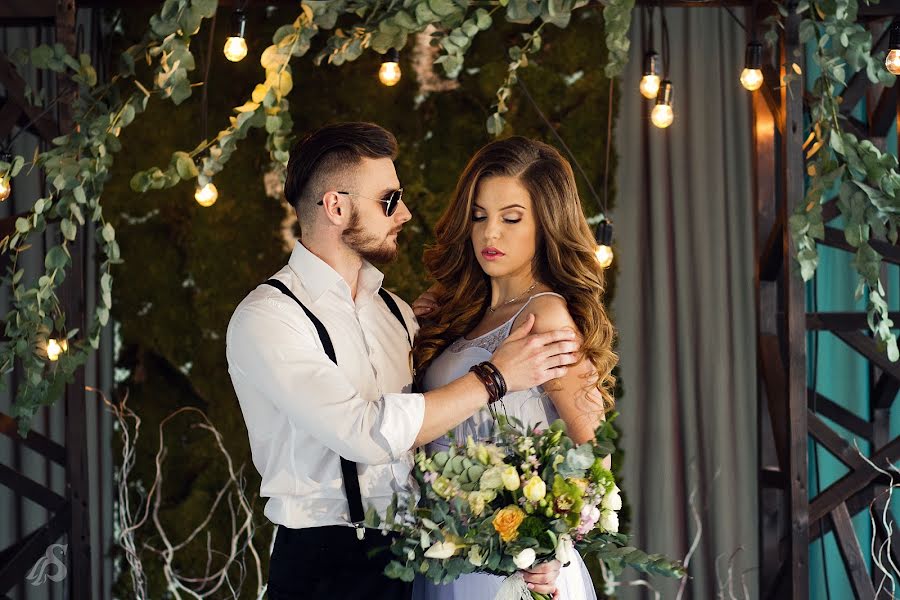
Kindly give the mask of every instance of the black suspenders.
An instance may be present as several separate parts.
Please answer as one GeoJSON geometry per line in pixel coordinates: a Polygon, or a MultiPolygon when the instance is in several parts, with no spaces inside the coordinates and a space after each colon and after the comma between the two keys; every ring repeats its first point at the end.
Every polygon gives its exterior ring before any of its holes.
{"type": "MultiPolygon", "coordinates": [[[[357,471],[356,463],[339,456],[345,492],[347,497],[351,524],[357,528],[360,539],[362,539],[364,515],[357,471]]],[[[332,362],[337,365],[336,355],[332,341],[326,329],[322,323],[290,290],[284,283],[276,279],[270,279],[264,283],[274,287],[295,301],[303,310],[315,327],[319,338],[327,355],[332,362]]],[[[408,340],[411,346],[411,339],[400,309],[388,292],[381,288],[378,292],[391,312],[400,322],[406,332],[408,340]]]]}

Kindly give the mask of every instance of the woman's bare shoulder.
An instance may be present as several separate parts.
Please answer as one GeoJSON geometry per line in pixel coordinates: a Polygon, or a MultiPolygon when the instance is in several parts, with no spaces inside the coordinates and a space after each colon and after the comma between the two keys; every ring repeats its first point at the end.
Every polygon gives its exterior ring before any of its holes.
{"type": "Polygon", "coordinates": [[[552,294],[545,294],[532,299],[513,324],[513,328],[519,326],[529,314],[534,314],[535,323],[531,333],[538,333],[566,328],[577,329],[569,311],[566,302],[562,297],[552,294]]]}

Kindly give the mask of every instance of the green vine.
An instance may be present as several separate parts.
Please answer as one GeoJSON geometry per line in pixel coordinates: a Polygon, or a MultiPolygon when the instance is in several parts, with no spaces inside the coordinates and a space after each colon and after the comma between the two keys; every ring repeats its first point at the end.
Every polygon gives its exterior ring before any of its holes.
{"type": "MultiPolygon", "coordinates": [[[[882,152],[872,143],[845,131],[845,118],[840,111],[842,100],[839,90],[846,85],[849,75],[865,69],[866,75],[873,84],[893,85],[895,77],[885,69],[883,54],[871,55],[872,35],[857,21],[858,5],[855,0],[803,1],[794,8],[803,18],[800,24],[800,41],[804,44],[815,42],[812,60],[821,72],[809,90],[810,117],[809,134],[805,144],[808,180],[804,203],[789,220],[790,231],[797,249],[797,260],[803,281],[811,281],[818,264],[817,240],[823,240],[825,233],[822,205],[837,187],[839,191],[837,207],[844,220],[844,233],[847,243],[857,250],[852,263],[859,276],[855,294],[857,300],[867,293],[868,325],[891,360],[896,361],[900,356],[880,274],[882,257],[870,244],[871,239],[882,238],[896,244],[900,222],[900,175],[895,155],[882,152]]],[[[788,16],[787,8],[779,7],[780,17],[788,16]]],[[[799,74],[789,73],[785,79],[797,78],[799,74]]]]}
{"type": "MultiPolygon", "coordinates": [[[[122,262],[114,228],[103,217],[101,198],[116,151],[121,150],[120,135],[145,109],[151,93],[180,104],[192,95],[191,73],[196,65],[189,44],[204,20],[215,16],[217,0],[165,0],[151,19],[144,39],[120,55],[118,73],[107,83],[98,85],[96,72],[87,55],[72,58],[60,44],[15,52],[13,62],[66,75],[73,85],[65,94],[77,93],[71,107],[75,131],[54,139],[52,149],[36,155],[29,167],[42,169],[49,194],[37,200],[29,213],[17,219],[14,232],[0,240],[0,252],[10,255],[10,266],[0,281],[11,288],[12,309],[6,316],[5,339],[0,345],[0,374],[9,373],[18,363],[23,373],[12,411],[24,436],[38,407],[54,403],[75,371],[99,345],[100,333],[108,321],[112,300],[111,266],[122,262]],[[100,295],[86,333],[68,325],[57,291],[72,263],[68,245],[93,228],[100,259],[100,295]],[[45,255],[44,272],[34,281],[27,280],[16,259],[29,248],[31,236],[44,234],[50,225],[53,239],[45,255]],[[136,77],[136,61],[145,60],[152,70],[152,84],[144,85],[136,77]],[[66,348],[55,361],[46,351],[50,339],[67,340],[66,348]]],[[[201,187],[218,174],[253,127],[267,130],[266,147],[273,163],[287,164],[293,129],[287,97],[294,85],[290,59],[306,55],[320,30],[332,32],[313,61],[337,65],[357,59],[366,49],[383,54],[392,48],[403,49],[409,36],[433,27],[440,54],[437,60],[449,78],[457,78],[463,67],[465,55],[476,35],[492,26],[496,14],[504,10],[507,22],[534,26],[523,38],[524,44],[509,49],[509,68],[486,127],[495,135],[500,135],[518,69],[528,64],[527,56],[541,50],[541,29],[549,23],[565,29],[575,10],[587,4],[587,0],[507,0],[476,2],[465,0],[335,0],[307,0],[294,22],[280,27],[259,60],[266,76],[230,119],[229,125],[191,150],[176,151],[165,168],[156,167],[133,174],[130,187],[138,192],[172,187],[182,180],[196,179],[201,187]]],[[[627,33],[633,0],[611,0],[604,9],[611,58],[605,72],[611,77],[619,73],[627,57],[627,33]]],[[[0,179],[14,178],[27,163],[18,155],[10,163],[0,162],[0,179]]]]}

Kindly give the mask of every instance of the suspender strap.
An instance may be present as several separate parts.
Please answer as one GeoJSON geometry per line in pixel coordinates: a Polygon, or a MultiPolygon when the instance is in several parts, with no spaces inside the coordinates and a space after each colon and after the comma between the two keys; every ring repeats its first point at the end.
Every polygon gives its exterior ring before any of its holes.
{"type": "Polygon", "coordinates": [[[411,347],[412,345],[411,338],[404,319],[398,305],[392,296],[383,288],[379,288],[378,293],[384,301],[393,315],[395,316],[404,328],[411,347]]]}
{"type": "MultiPolygon", "coordinates": [[[[361,534],[364,515],[356,464],[340,456],[340,461],[345,493],[347,497],[349,506],[350,521],[361,534]]],[[[315,327],[320,340],[326,353],[332,362],[337,366],[336,354],[330,336],[322,323],[280,280],[270,279],[264,283],[274,287],[295,301],[303,310],[315,327]]]]}

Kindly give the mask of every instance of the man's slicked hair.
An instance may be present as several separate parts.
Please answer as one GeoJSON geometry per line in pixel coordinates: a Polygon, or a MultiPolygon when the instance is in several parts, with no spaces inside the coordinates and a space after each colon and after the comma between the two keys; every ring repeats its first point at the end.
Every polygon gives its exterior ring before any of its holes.
{"type": "Polygon", "coordinates": [[[347,122],[328,125],[313,132],[304,138],[292,149],[286,172],[284,191],[287,200],[297,211],[302,221],[310,221],[316,204],[322,197],[333,180],[361,163],[363,158],[395,158],[397,154],[397,141],[393,134],[376,124],[364,122],[347,122]]]}

